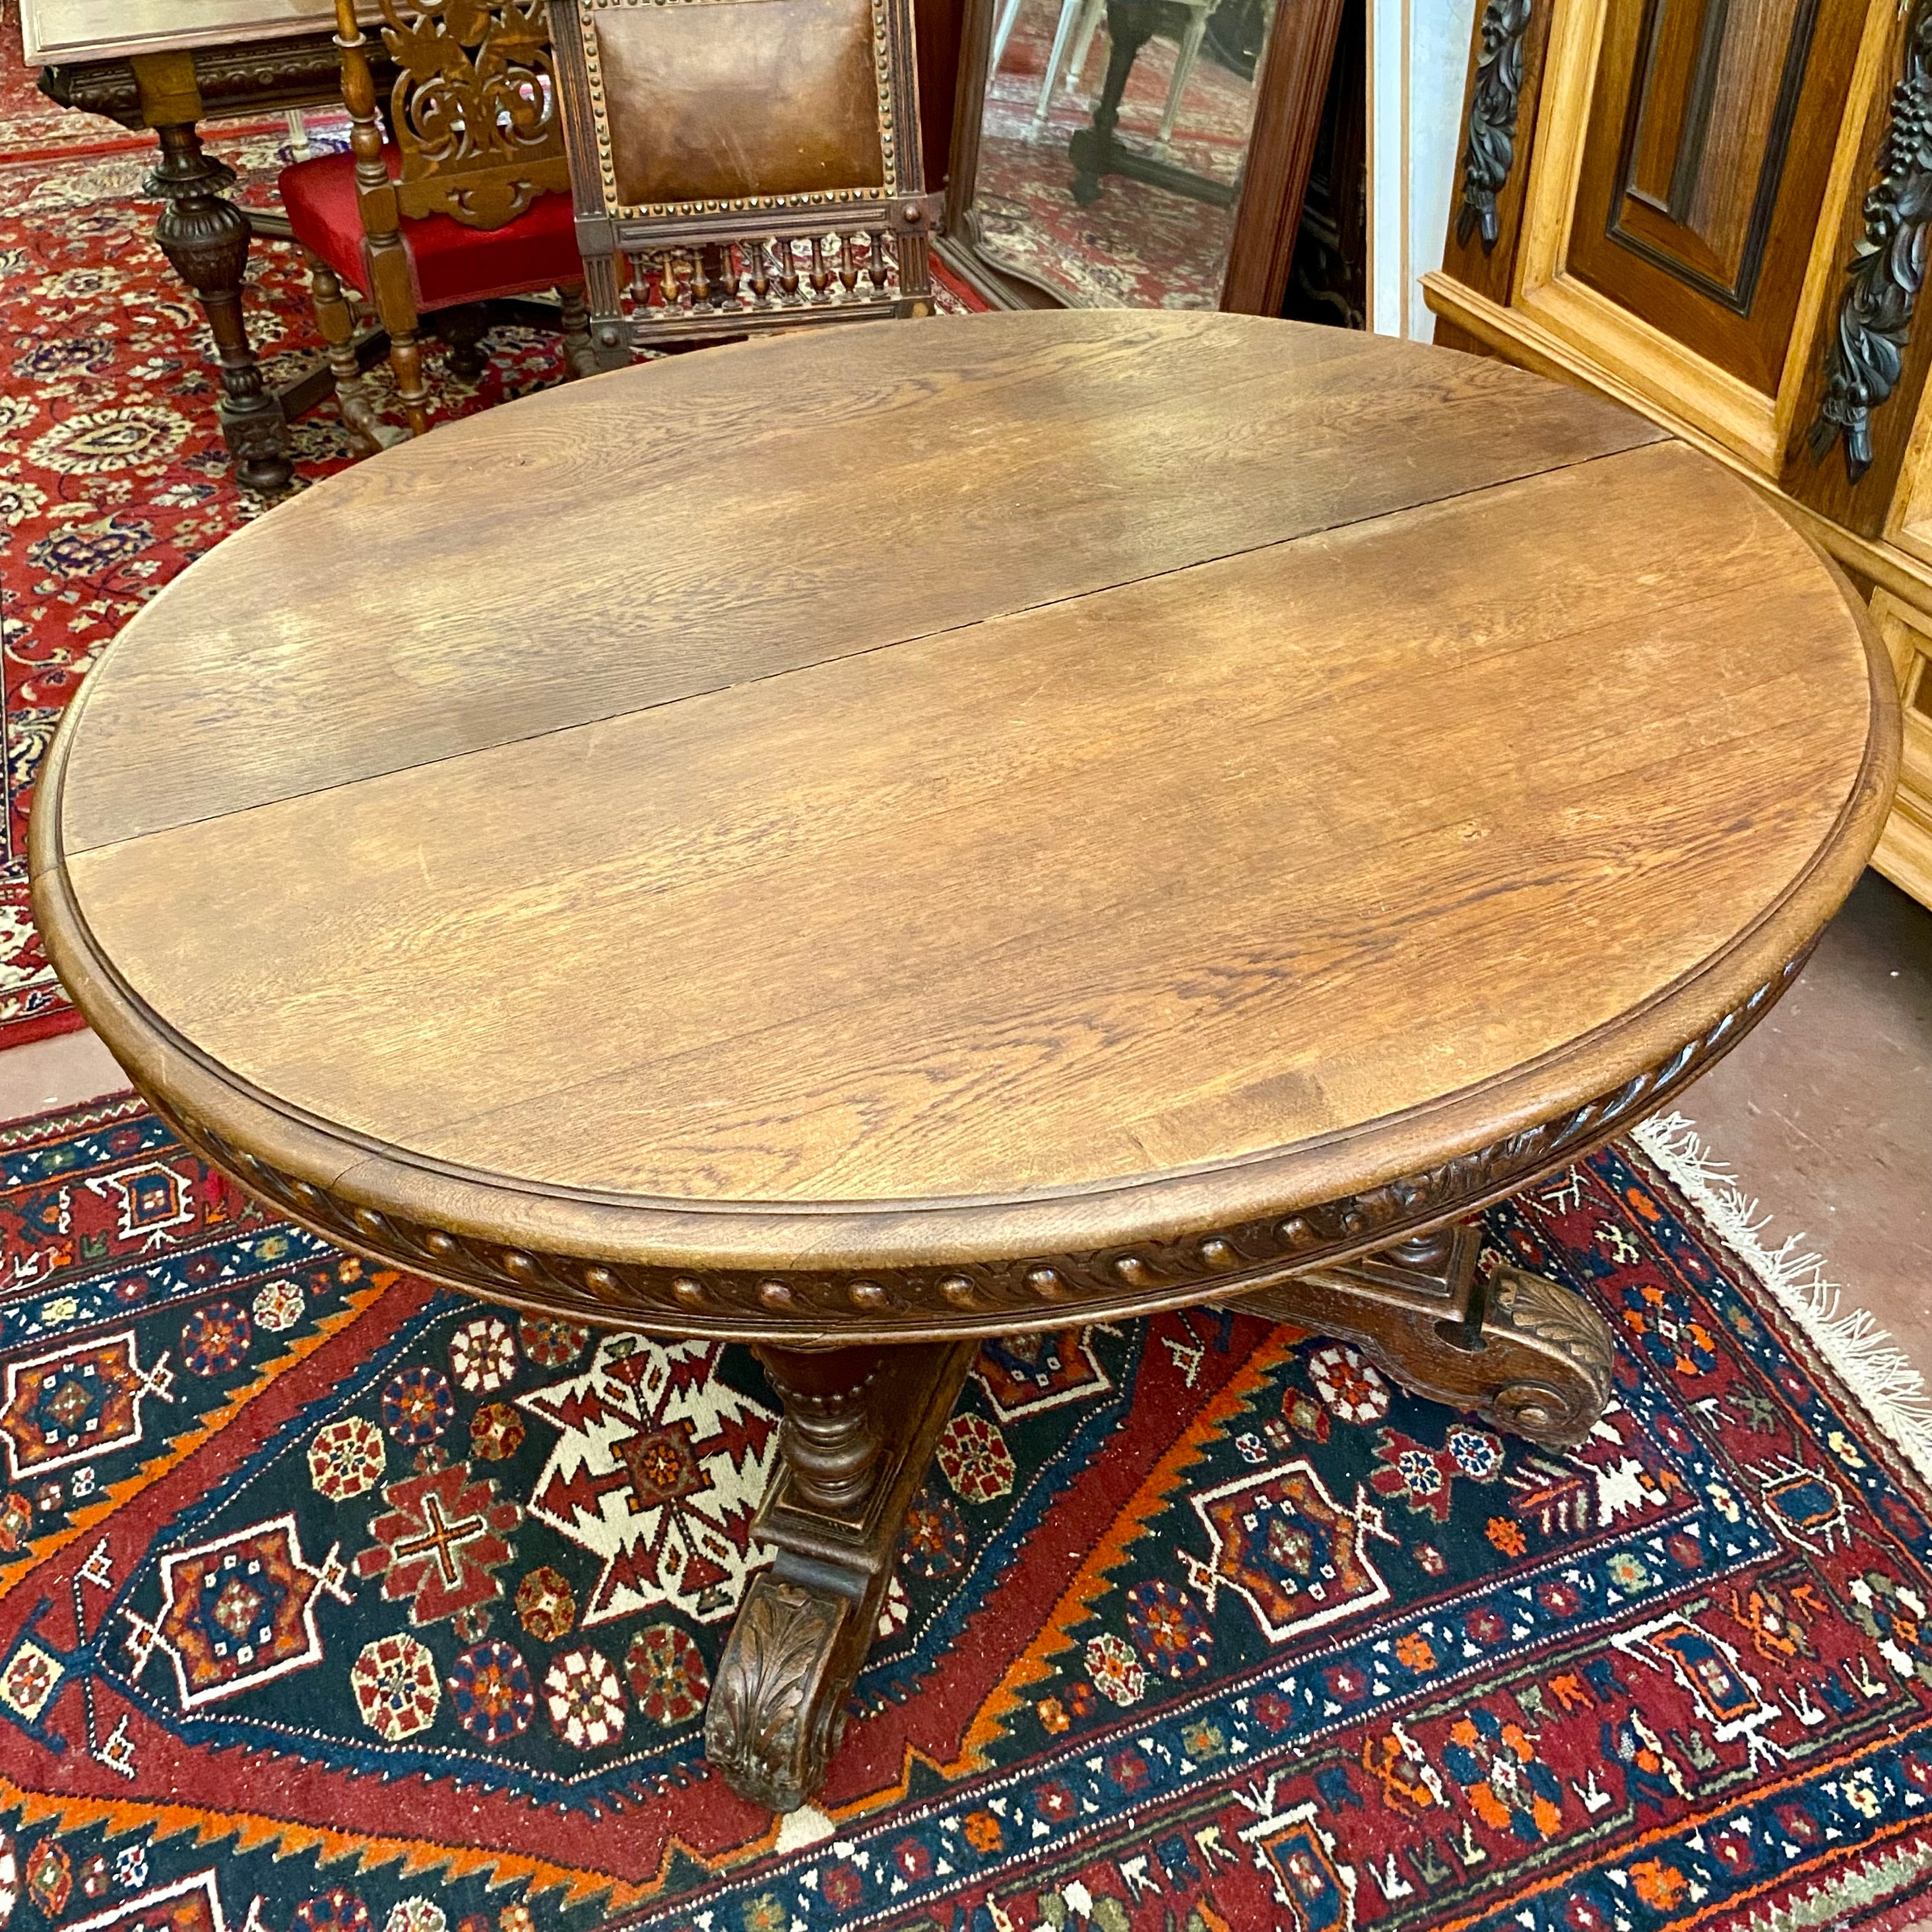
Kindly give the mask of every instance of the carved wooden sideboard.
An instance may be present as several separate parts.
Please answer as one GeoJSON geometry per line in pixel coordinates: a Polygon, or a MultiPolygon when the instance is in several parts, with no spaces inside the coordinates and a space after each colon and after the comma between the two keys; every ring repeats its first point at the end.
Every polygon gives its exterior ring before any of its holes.
{"type": "Polygon", "coordinates": [[[1932,316],[1916,316],[1932,199],[1932,0],[1487,0],[1479,8],[1464,111],[1461,168],[1442,272],[1424,278],[1439,344],[1492,354],[1606,392],[1717,455],[1768,494],[1852,575],[1868,599],[1897,666],[1906,716],[1904,777],[1874,865],[1922,901],[1932,904],[1932,410],[1924,399],[1932,316]]]}

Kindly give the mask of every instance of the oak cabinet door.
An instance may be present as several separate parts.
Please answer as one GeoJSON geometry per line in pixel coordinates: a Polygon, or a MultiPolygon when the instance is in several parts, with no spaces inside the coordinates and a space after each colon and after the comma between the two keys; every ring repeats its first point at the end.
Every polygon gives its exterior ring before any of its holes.
{"type": "Polygon", "coordinates": [[[1609,0],[1570,236],[1569,272],[1689,349],[1768,395],[1778,391],[1842,122],[1869,0],[1609,0]]]}

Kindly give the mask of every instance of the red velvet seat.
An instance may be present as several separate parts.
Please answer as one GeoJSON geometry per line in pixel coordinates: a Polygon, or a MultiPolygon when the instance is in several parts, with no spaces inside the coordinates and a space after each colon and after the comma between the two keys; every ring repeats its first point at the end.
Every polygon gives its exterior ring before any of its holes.
{"type": "Polygon", "coordinates": [[[292,231],[308,260],[313,302],[352,448],[364,453],[396,440],[363,376],[353,299],[371,308],[388,339],[388,358],[411,436],[428,430],[431,397],[422,369],[421,317],[440,310],[446,365],[460,377],[481,376],[492,300],[554,288],[568,374],[590,374],[596,366],[547,34],[530,0],[382,0],[379,34],[398,69],[388,88],[394,138],[385,139],[371,52],[354,0],[334,0],[344,104],[352,123],[352,152],[314,158],[284,170],[278,184],[292,231]],[[353,154],[380,156],[393,188],[358,193],[353,154]],[[451,212],[502,213],[524,199],[522,214],[486,226],[457,220],[451,212]],[[471,125],[492,129],[488,142],[453,140],[471,125]]]}
{"type": "MultiPolygon", "coordinates": [[[[479,230],[440,214],[400,221],[400,234],[409,256],[415,301],[422,312],[578,282],[583,273],[568,194],[540,194],[524,214],[499,229],[479,230]]],[[[364,233],[357,202],[352,154],[341,153],[317,157],[286,167],[279,177],[279,190],[297,241],[362,296],[370,292],[364,256],[364,233]]],[[[383,151],[392,179],[398,175],[400,157],[398,149],[387,146],[383,151]]]]}

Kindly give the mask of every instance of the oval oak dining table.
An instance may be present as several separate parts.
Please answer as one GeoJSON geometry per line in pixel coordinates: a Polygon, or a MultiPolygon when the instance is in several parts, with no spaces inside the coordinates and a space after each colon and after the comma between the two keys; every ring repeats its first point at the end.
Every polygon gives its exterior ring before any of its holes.
{"type": "Polygon", "coordinates": [[[188,1142],[274,1207],[347,1247],[526,1310],[753,1344],[784,1408],[780,1466],[756,1531],[776,1554],[740,1603],[706,1712],[709,1756],[740,1792],[783,1810],[817,1789],[888,1584],[898,1534],[980,1338],[1214,1300],[1353,1340],[1408,1387],[1559,1448],[1588,1432],[1609,1394],[1609,1332],[1570,1289],[1479,1258],[1470,1215],[1647,1114],[1762,1016],[1858,873],[1880,830],[1899,754],[1886,656],[1842,578],[1744,484],[1629,413],[1496,363],[1360,334],[1220,314],[1085,312],[958,317],[733,346],[569,386],[439,430],[315,487],[224,543],[139,613],[91,672],[50,753],[33,823],[34,908],[62,979],[136,1084],[188,1142]]]}

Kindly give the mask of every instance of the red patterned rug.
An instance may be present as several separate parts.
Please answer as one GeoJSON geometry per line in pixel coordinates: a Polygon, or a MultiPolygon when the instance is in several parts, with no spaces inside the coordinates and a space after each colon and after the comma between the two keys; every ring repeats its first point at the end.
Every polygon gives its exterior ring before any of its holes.
{"type": "Polygon", "coordinates": [[[152,138],[135,134],[103,117],[64,110],[38,91],[34,72],[23,64],[20,0],[0,0],[0,161],[148,146],[152,138]]]}
{"type": "Polygon", "coordinates": [[[781,1822],[732,1796],[702,1763],[700,1712],[730,1615],[759,1552],[746,1528],[775,1450],[775,1402],[748,1353],[520,1319],[350,1259],[252,1206],[130,1099],[0,1131],[0,1922],[88,1932],[557,1932],[623,1926],[682,1932],[1670,1932],[1900,1926],[1924,1913],[1932,1868],[1932,1498],[1770,1292],[1640,1156],[1608,1151],[1487,1216],[1487,1252],[1569,1282],[1605,1311],[1620,1343],[1612,1405],[1581,1450],[1546,1454],[1394,1389],[1352,1348],[1204,1310],[987,1346],[943,1438],[830,1785],[818,1806],[781,1822]],[[635,1450],[674,1432],[694,1472],[677,1499],[634,1492],[635,1450]]]}

